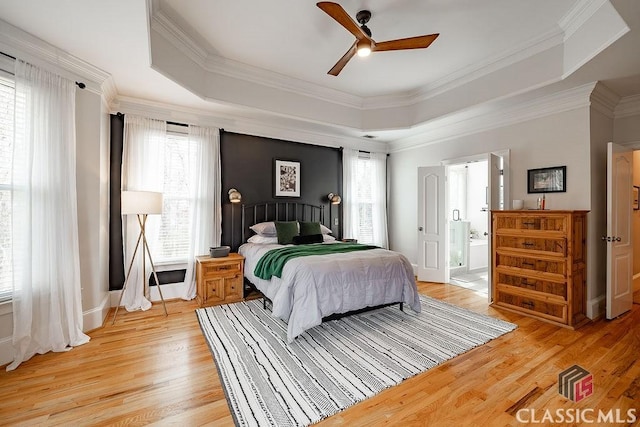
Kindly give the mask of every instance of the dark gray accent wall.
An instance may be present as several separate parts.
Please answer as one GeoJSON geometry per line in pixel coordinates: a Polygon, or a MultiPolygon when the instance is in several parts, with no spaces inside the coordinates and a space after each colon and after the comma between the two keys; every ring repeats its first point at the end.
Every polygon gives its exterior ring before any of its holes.
{"type": "Polygon", "coordinates": [[[262,202],[287,200],[325,206],[325,224],[332,229],[334,236],[341,237],[342,232],[341,215],[341,205],[330,205],[326,196],[331,192],[342,195],[342,154],[339,148],[325,147],[221,131],[220,141],[222,176],[222,193],[223,223],[222,244],[237,248],[240,243],[240,205],[232,206],[228,198],[229,188],[236,188],[242,195],[242,203],[253,204],[262,202]],[[274,197],[274,164],[276,160],[300,161],[300,197],[295,198],[274,197]],[[234,233],[231,233],[232,209],[233,213],[234,233]]]}
{"type": "Polygon", "coordinates": [[[125,279],[123,255],[122,222],[120,199],[121,191],[121,177],[123,150],[124,115],[118,114],[116,115],[110,115],[110,183],[109,187],[110,201],[109,213],[110,217],[109,222],[109,289],[112,290],[122,289],[125,279]]]}

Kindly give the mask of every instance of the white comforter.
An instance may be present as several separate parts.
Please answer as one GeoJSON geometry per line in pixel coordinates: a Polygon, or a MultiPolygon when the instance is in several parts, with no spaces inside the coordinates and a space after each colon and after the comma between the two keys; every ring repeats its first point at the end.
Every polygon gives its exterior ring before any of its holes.
{"type": "Polygon", "coordinates": [[[274,277],[270,280],[264,280],[256,277],[253,273],[259,258],[268,251],[283,246],[276,244],[261,244],[245,243],[239,249],[239,253],[245,256],[245,276],[273,303],[272,314],[288,322],[288,338],[289,342],[308,329],[321,324],[322,318],[334,314],[385,304],[400,302],[405,303],[415,311],[420,313],[421,307],[412,268],[408,260],[401,254],[383,249],[375,249],[345,253],[299,257],[290,260],[285,264],[281,278],[274,277]]]}

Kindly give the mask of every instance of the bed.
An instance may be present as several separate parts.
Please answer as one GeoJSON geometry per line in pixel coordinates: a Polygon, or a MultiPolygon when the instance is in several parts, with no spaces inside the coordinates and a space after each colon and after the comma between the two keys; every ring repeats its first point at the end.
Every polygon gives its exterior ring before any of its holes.
{"type": "MultiPolygon", "coordinates": [[[[289,343],[307,330],[322,323],[323,319],[338,314],[343,314],[384,305],[399,303],[408,305],[412,310],[419,312],[421,308],[412,267],[408,260],[401,254],[381,248],[358,248],[354,251],[294,257],[283,264],[280,277],[260,278],[256,273],[256,268],[261,258],[274,249],[292,247],[288,251],[298,250],[290,245],[275,244],[271,235],[262,239],[253,236],[263,236],[263,232],[255,235],[256,226],[282,221],[303,223],[318,222],[323,225],[324,219],[322,206],[299,203],[271,202],[254,205],[242,205],[242,244],[237,251],[245,257],[244,275],[246,279],[271,302],[272,315],[288,322],[287,337],[289,343]]],[[[335,245],[346,245],[332,238],[326,225],[322,230],[322,242],[304,246],[334,245],[326,250],[343,250],[335,245]]]]}

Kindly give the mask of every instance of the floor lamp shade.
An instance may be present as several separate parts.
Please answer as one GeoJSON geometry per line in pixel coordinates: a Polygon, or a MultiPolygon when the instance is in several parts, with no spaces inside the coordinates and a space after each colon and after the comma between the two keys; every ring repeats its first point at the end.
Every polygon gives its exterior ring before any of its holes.
{"type": "Polygon", "coordinates": [[[163,207],[163,194],[159,192],[141,191],[122,191],[121,196],[121,215],[136,214],[161,214],[163,207]]]}

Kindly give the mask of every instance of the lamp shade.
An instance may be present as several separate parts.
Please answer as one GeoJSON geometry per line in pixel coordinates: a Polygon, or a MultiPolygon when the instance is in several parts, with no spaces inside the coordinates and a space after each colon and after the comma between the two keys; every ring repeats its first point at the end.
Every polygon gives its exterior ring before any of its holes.
{"type": "Polygon", "coordinates": [[[228,193],[229,195],[229,199],[231,203],[237,203],[241,202],[241,199],[242,197],[240,192],[234,188],[231,188],[228,193]]]}
{"type": "Polygon", "coordinates": [[[136,214],[161,214],[163,206],[163,194],[158,192],[140,191],[122,191],[121,196],[121,215],[136,214]]]}
{"type": "Polygon", "coordinates": [[[329,193],[328,195],[328,199],[329,199],[331,204],[335,204],[336,205],[341,203],[341,197],[338,195],[333,193],[329,193]]]}

